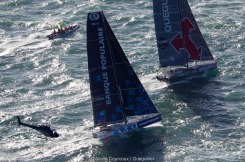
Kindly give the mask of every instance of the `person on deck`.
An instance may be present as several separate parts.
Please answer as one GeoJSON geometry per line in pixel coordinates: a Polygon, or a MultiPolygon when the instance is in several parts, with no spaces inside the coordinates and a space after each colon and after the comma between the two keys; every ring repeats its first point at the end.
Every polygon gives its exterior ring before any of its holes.
{"type": "Polygon", "coordinates": [[[61,30],[59,28],[58,30],[58,35],[60,35],[61,34],[61,30]]]}
{"type": "Polygon", "coordinates": [[[58,26],[58,29],[62,30],[62,26],[59,22],[57,26],[58,26]]]}
{"type": "Polygon", "coordinates": [[[58,26],[58,32],[59,36],[60,34],[64,34],[65,32],[62,28],[62,26],[59,22],[57,26],[58,26]]]}

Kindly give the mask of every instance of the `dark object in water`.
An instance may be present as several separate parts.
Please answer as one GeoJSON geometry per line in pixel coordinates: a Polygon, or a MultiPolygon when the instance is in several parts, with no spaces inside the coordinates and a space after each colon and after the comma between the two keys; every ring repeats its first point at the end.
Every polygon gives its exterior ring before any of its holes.
{"type": "Polygon", "coordinates": [[[28,124],[21,122],[19,116],[17,116],[19,127],[20,125],[24,126],[34,129],[38,131],[47,137],[55,138],[59,137],[59,135],[56,131],[51,129],[49,126],[45,125],[40,125],[36,126],[28,124]]]}

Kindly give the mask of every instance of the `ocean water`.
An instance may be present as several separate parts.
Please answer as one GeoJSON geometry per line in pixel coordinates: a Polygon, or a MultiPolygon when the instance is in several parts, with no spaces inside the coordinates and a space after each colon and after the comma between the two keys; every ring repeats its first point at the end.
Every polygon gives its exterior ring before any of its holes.
{"type": "Polygon", "coordinates": [[[144,161],[202,161],[242,162],[245,158],[245,69],[245,59],[244,55],[245,39],[245,5],[244,0],[189,0],[190,5],[208,45],[218,63],[218,72],[208,80],[199,80],[187,85],[173,87],[168,87],[162,82],[156,81],[155,76],[159,70],[151,0],[44,0],[40,1],[24,0],[0,0],[0,155],[0,161],[144,161]],[[103,10],[106,17],[133,67],[163,118],[162,127],[152,127],[134,132],[122,139],[104,145],[92,137],[93,122],[87,65],[86,40],[86,24],[87,12],[103,10]],[[36,131],[23,127],[18,127],[16,120],[17,115],[25,122],[34,124],[41,123],[48,123],[62,135],[58,138],[46,140],[36,131]],[[63,27],[78,23],[82,27],[66,39],[47,40],[45,36],[51,33],[58,23],[62,23],[63,27]]]}

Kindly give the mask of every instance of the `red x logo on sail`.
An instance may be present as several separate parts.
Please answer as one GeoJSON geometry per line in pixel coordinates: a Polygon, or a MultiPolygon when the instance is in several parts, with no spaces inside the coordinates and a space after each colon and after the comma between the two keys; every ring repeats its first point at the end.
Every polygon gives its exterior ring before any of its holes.
{"type": "Polygon", "coordinates": [[[200,60],[200,58],[202,51],[202,46],[198,48],[194,43],[192,39],[190,38],[191,30],[195,30],[195,28],[194,26],[189,19],[187,17],[183,19],[181,23],[182,31],[183,38],[180,33],[176,36],[175,37],[171,42],[172,45],[178,53],[179,53],[181,49],[186,49],[189,55],[189,59],[192,60],[200,60]]]}

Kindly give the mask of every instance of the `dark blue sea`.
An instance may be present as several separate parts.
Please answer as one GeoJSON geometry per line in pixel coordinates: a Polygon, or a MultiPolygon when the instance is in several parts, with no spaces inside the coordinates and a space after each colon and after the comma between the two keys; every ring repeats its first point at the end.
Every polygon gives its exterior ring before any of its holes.
{"type": "Polygon", "coordinates": [[[244,0],[189,0],[190,6],[195,16],[200,29],[218,64],[218,71],[210,78],[197,80],[188,84],[170,87],[154,78],[160,70],[156,44],[152,5],[152,0],[42,0],[38,1],[28,0],[0,0],[0,161],[82,161],[86,162],[101,161],[129,161],[184,162],[243,162],[245,158],[245,45],[245,5],[244,0]],[[162,126],[142,129],[132,133],[126,138],[103,144],[92,137],[93,124],[92,111],[87,63],[86,37],[86,26],[87,12],[103,11],[123,49],[143,85],[157,108],[162,115],[162,126]],[[33,124],[46,123],[62,135],[58,138],[46,140],[39,132],[23,127],[18,127],[16,116],[20,116],[24,122],[33,124]],[[82,27],[67,38],[48,40],[45,36],[51,33],[56,28],[58,23],[66,26],[78,24],[82,27]]]}

